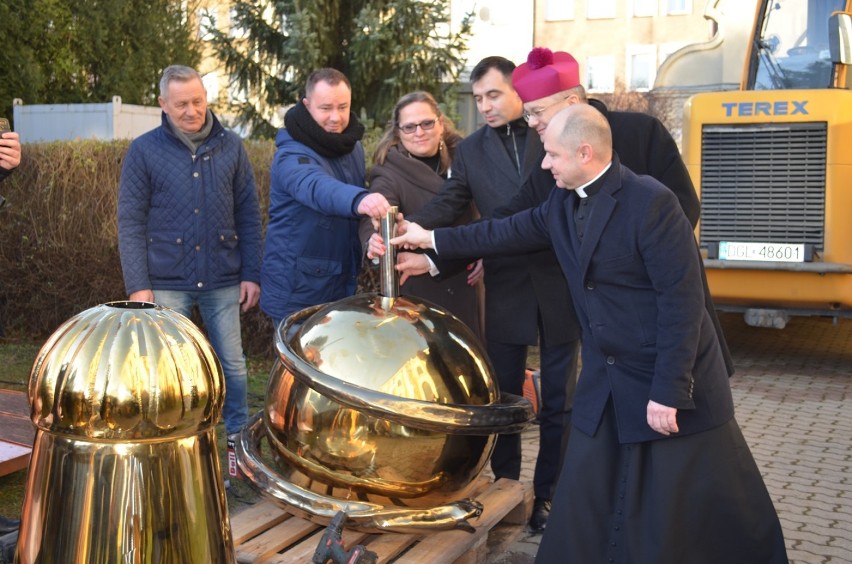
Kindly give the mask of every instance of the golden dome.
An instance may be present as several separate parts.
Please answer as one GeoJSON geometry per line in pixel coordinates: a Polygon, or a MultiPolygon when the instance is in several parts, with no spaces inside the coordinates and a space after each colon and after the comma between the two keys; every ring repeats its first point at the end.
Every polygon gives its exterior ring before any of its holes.
{"type": "Polygon", "coordinates": [[[87,310],[70,319],[57,329],[40,350],[31,372],[29,387],[32,420],[39,429],[54,433],[109,440],[133,440],[189,436],[214,426],[218,419],[224,399],[224,380],[219,362],[207,340],[191,321],[174,311],[149,303],[120,301],[104,304],[87,310]]]}

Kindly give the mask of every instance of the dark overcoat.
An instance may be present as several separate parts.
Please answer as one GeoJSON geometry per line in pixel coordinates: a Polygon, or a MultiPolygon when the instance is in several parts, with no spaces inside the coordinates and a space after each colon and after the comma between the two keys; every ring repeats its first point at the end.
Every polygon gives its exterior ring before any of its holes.
{"type": "Polygon", "coordinates": [[[638,176],[619,164],[616,156],[610,169],[602,177],[581,241],[572,215],[578,198],[574,191],[554,189],[542,205],[503,219],[435,232],[436,250],[445,255],[522,251],[552,244],[565,274],[582,328],[582,370],[576,387],[572,434],[548,523],[536,563],[657,562],[663,564],[733,562],[783,563],[787,561],[783,534],[771,500],[736,421],[724,358],[704,297],[700,265],[690,225],[671,191],[649,176],[638,176]],[[646,422],[648,400],[677,408],[678,434],[659,435],[646,422]]]}
{"type": "Polygon", "coordinates": [[[612,169],[608,172],[587,225],[582,247],[572,218],[576,193],[556,188],[542,205],[500,220],[435,231],[436,251],[449,257],[473,254],[524,253],[552,245],[568,283],[582,329],[582,365],[574,402],[573,427],[589,435],[594,434],[609,396],[613,398],[620,442],[639,442],[661,438],[646,424],[646,407],[649,399],[678,409],[679,436],[707,430],[732,418],[733,406],[722,352],[708,311],[704,306],[704,292],[692,229],[671,191],[652,178],[636,176],[614,158],[612,169]]]}
{"type": "MultiPolygon", "coordinates": [[[[412,157],[399,144],[390,148],[384,163],[375,165],[370,172],[369,187],[370,192],[380,193],[406,217],[420,209],[439,193],[445,180],[422,161],[412,157]]],[[[417,276],[409,278],[400,288],[400,293],[425,299],[443,307],[458,317],[480,337],[479,312],[475,287],[467,285],[467,271],[457,273],[437,279],[430,276],[417,276]]],[[[370,218],[363,218],[360,227],[360,238],[363,245],[375,231],[370,218]]],[[[469,207],[453,224],[462,225],[470,222],[473,218],[473,207],[469,207]]]]}
{"type": "MultiPolygon", "coordinates": [[[[611,111],[600,101],[591,98],[588,102],[605,116],[610,125],[613,138],[613,149],[618,155],[621,163],[636,174],[652,176],[672,191],[676,196],[683,212],[694,229],[700,217],[700,201],[675,141],[660,120],[653,116],[644,113],[611,111]]],[[[516,195],[506,204],[495,210],[494,217],[506,217],[524,209],[536,206],[545,200],[554,183],[549,172],[543,177],[540,173],[531,175],[516,195]]],[[[728,375],[733,374],[734,366],[709,290],[703,267],[700,280],[705,290],[705,306],[709,313],[722,349],[728,375]]],[[[539,165],[544,155],[543,146],[539,142],[527,149],[537,153],[539,165]]],[[[569,324],[576,324],[576,320],[569,320],[569,324]]]]}

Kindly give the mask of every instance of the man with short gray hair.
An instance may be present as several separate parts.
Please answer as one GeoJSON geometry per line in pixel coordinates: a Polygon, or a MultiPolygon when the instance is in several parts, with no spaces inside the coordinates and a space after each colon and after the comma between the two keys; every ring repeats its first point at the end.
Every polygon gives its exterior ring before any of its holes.
{"type": "Polygon", "coordinates": [[[223,127],[207,105],[207,94],[198,72],[190,67],[173,65],[164,70],[160,84],[161,125],[133,141],[124,160],[119,191],[118,212],[119,248],[126,289],[130,300],[159,303],[189,317],[194,304],[198,306],[210,341],[222,365],[225,377],[226,393],[223,414],[227,435],[237,433],[247,421],[247,372],[240,331],[240,309],[244,312],[257,305],[260,291],[261,224],[258,197],[253,171],[241,139],[223,127]]]}

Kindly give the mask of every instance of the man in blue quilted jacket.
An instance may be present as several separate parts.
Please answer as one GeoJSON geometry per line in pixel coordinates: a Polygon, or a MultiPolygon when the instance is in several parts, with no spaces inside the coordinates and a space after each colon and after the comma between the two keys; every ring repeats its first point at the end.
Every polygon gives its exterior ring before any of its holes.
{"type": "Polygon", "coordinates": [[[277,326],[285,317],[307,307],[338,300],[354,294],[362,256],[358,229],[362,215],[378,219],[390,208],[383,195],[366,191],[364,150],[360,140],[364,133],[364,127],[351,110],[351,86],[346,76],[335,68],[321,68],[308,76],[304,98],[285,113],[285,126],[276,137],[277,150],[272,163],[269,214],[263,261],[261,307],[277,326]]]}
{"type": "Polygon", "coordinates": [[[227,435],[237,433],[247,420],[247,370],[241,341],[240,310],[246,311],[257,304],[260,292],[261,225],[258,196],[252,169],[241,139],[232,132],[226,131],[207,106],[206,91],[198,72],[186,66],[173,65],[166,68],[161,78],[159,103],[163,111],[161,125],[133,141],[124,160],[120,183],[118,209],[119,247],[126,290],[131,301],[155,302],[189,316],[194,305],[198,306],[210,341],[222,365],[226,382],[226,396],[223,412],[227,435]]]}

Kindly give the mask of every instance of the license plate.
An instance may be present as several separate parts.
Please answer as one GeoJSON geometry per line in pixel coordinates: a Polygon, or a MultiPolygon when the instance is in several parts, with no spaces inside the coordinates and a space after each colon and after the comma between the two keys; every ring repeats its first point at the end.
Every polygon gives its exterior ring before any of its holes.
{"type": "Polygon", "coordinates": [[[733,261],[754,261],[777,262],[805,262],[804,244],[785,244],[742,242],[731,242],[721,241],[719,245],[719,259],[733,261]]]}

